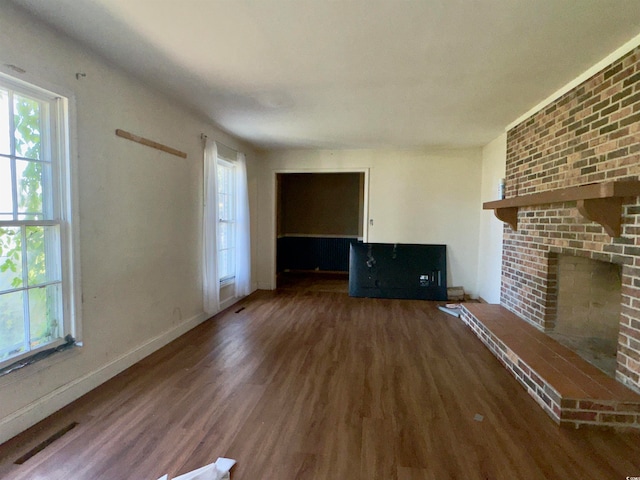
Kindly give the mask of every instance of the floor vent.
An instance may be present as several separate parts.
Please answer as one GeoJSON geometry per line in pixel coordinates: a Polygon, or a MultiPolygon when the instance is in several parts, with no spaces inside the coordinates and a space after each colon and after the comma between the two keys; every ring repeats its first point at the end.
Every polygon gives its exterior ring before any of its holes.
{"type": "Polygon", "coordinates": [[[61,429],[39,444],[22,456],[15,461],[14,464],[21,465],[41,451],[43,450],[52,443],[60,438],[79,424],[76,422],[72,422],[72,423],[61,429]]]}
{"type": "Polygon", "coordinates": [[[245,309],[245,307],[242,307],[236,311],[235,312],[235,313],[239,313],[245,309]]]}

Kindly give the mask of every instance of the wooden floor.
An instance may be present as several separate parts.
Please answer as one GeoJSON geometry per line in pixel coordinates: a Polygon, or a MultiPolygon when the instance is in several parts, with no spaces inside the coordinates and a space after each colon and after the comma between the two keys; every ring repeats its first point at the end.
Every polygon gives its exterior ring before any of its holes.
{"type": "Polygon", "coordinates": [[[282,291],[286,290],[289,291],[293,290],[297,291],[318,292],[348,293],[348,272],[320,272],[316,273],[303,271],[295,271],[293,272],[282,272],[278,274],[277,281],[277,288],[282,291]]]}
{"type": "Polygon", "coordinates": [[[434,302],[349,298],[347,294],[289,287],[275,292],[259,292],[190,332],[61,411],[26,434],[0,448],[0,479],[153,480],[168,472],[172,477],[214,461],[219,455],[238,459],[231,480],[292,479],[405,480],[430,479],[623,479],[628,476],[640,476],[640,434],[609,431],[568,430],[557,427],[461,321],[438,310],[434,302]],[[71,421],[79,424],[21,466],[12,462],[71,421]]]}

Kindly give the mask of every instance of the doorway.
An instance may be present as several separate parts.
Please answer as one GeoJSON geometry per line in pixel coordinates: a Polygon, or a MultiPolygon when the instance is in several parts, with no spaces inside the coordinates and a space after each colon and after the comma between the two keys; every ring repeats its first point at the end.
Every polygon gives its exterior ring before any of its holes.
{"type": "Polygon", "coordinates": [[[363,242],[365,226],[365,199],[366,183],[365,172],[296,172],[296,173],[276,173],[276,286],[280,288],[302,283],[307,285],[330,284],[333,291],[343,278],[345,292],[348,279],[349,248],[352,242],[363,242]]]}

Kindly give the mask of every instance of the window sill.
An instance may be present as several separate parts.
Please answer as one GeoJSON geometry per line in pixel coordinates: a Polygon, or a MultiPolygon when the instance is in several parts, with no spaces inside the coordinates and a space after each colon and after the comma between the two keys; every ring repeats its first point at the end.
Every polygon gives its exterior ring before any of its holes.
{"type": "Polygon", "coordinates": [[[50,368],[59,363],[67,361],[81,354],[81,347],[77,345],[62,351],[56,352],[48,357],[26,366],[0,376],[0,388],[22,381],[27,378],[37,374],[45,370],[50,368]]]}
{"type": "Polygon", "coordinates": [[[221,288],[224,287],[231,285],[233,285],[235,282],[235,277],[231,277],[220,281],[220,286],[221,288]]]}

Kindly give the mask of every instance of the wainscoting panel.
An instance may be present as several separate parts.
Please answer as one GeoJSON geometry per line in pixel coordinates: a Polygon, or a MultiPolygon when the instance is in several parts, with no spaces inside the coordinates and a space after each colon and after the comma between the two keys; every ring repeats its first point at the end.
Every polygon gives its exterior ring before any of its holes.
{"type": "Polygon", "coordinates": [[[349,250],[352,242],[357,242],[357,238],[331,237],[291,236],[284,236],[277,239],[277,268],[279,272],[286,270],[311,270],[345,272],[349,270],[349,250]]]}

